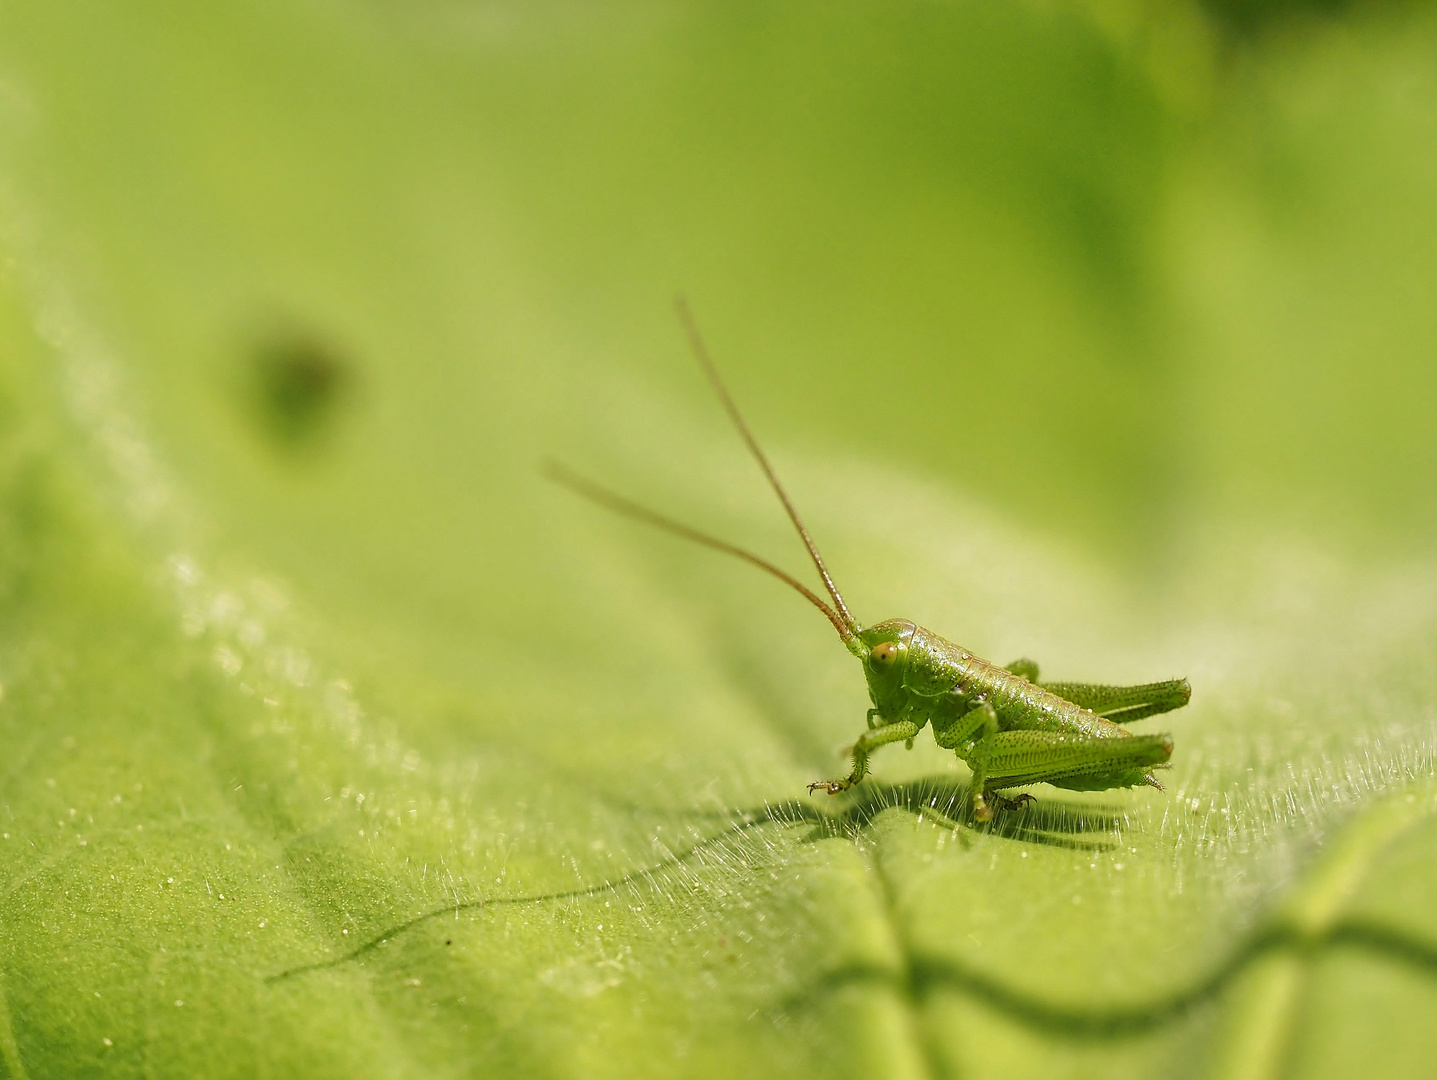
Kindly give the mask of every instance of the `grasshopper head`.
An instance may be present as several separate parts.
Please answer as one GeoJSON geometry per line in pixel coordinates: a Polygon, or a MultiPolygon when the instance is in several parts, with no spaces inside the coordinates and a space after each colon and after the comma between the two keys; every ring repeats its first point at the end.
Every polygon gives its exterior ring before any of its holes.
{"type": "Polygon", "coordinates": [[[908,620],[897,619],[884,621],[861,631],[857,636],[863,650],[854,649],[862,658],[871,700],[883,718],[892,722],[900,717],[908,695],[904,688],[904,680],[909,662],[910,645],[916,626],[908,620]]]}

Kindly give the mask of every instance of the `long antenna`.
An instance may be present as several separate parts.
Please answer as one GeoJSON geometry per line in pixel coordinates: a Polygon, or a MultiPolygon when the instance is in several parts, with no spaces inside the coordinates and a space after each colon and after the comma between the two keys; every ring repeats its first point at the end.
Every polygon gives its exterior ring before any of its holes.
{"type": "Polygon", "coordinates": [[[829,573],[817,548],[764,453],[757,442],[737,407],[711,358],[686,299],[681,295],[675,298],[675,306],[695,354],[730,418],[759,464],[810,554],[839,615],[848,628],[845,640],[857,632],[858,624],[849,611],[829,573]]]}
{"type": "Polygon", "coordinates": [[[551,460],[544,462],[544,472],[552,479],[580,495],[611,510],[744,560],[770,573],[803,595],[828,618],[845,642],[854,639],[854,629],[840,618],[839,614],[809,589],[784,571],[756,555],[741,548],[661,515],[623,497],[551,460]]]}

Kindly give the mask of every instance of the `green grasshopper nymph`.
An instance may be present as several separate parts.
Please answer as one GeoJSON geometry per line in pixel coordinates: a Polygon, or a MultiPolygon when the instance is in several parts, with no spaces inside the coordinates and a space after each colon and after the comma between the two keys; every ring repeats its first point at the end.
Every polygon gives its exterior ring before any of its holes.
{"type": "Polygon", "coordinates": [[[1166,767],[1173,749],[1171,735],[1133,735],[1120,725],[1184,706],[1192,695],[1188,681],[1177,679],[1126,687],[1072,683],[1040,683],[1038,664],[1024,658],[1000,668],[907,619],[891,619],[863,628],[852,616],[801,519],[722,381],[685,302],[678,300],[678,312],[698,360],[730,418],[760,466],[802,540],[833,604],[826,602],[786,572],[750,552],[655,513],[556,464],[547,465],[549,475],[581,495],[612,510],[744,560],[778,577],[825,614],[850,652],[862,663],[872,705],[867,714],[868,729],[851,746],[852,768],[846,778],[810,783],[808,791],[824,790],[833,796],[858,784],[868,773],[870,756],[879,747],[900,741],[911,747],[915,736],[930,723],[938,746],[952,750],[971,769],[973,816],[978,821],[990,821],[996,809],[1014,809],[1033,799],[1031,794],[1006,799],[998,791],[1040,782],[1071,790],[1096,790],[1147,785],[1162,790],[1153,770],[1166,767]]]}

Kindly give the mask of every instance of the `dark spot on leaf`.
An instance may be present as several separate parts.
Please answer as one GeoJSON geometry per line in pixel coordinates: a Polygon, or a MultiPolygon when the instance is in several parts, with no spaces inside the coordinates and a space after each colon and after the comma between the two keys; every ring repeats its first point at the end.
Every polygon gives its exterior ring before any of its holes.
{"type": "Polygon", "coordinates": [[[311,332],[291,328],[272,332],[260,338],[250,353],[249,378],[251,403],[263,429],[276,443],[289,450],[313,444],[328,428],[339,405],[353,393],[355,376],[352,363],[334,344],[311,332]]]}

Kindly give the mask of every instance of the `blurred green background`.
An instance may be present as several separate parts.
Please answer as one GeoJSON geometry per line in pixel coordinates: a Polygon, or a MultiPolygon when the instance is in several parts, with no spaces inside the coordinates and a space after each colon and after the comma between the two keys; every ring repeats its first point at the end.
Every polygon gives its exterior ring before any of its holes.
{"type": "Polygon", "coordinates": [[[814,4],[328,0],[82,7],[21,1],[0,8],[0,1076],[388,1076],[1317,1077],[1430,1072],[1437,1001],[1437,558],[1437,14],[1421,4],[1130,0],[814,4]],[[813,611],[752,570],[607,516],[540,478],[546,456],[798,570],[802,551],[688,356],[670,302],[683,291],[861,620],[908,616],[999,662],[1033,655],[1050,678],[1120,682],[1189,675],[1193,706],[1143,724],[1178,743],[1167,793],[1036,791],[1040,807],[985,830],[966,827],[964,768],[930,742],[878,756],[874,782],[843,800],[808,798],[805,783],[835,774],[867,708],[861,675],[813,611]]]}

